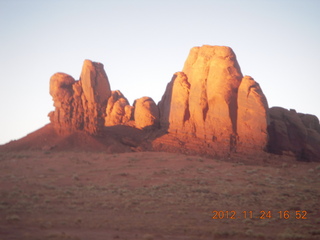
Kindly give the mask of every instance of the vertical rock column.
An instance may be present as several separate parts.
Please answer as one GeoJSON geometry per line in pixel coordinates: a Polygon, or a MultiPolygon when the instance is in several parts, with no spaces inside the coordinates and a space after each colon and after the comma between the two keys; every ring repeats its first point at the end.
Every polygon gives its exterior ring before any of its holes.
{"type": "Polygon", "coordinates": [[[75,81],[71,76],[64,73],[57,73],[52,76],[50,80],[50,93],[53,98],[55,109],[55,111],[49,113],[50,120],[56,130],[60,134],[67,134],[77,130],[83,130],[94,135],[99,133],[104,126],[104,120],[108,99],[111,94],[110,85],[102,64],[90,61],[91,60],[85,60],[83,66],[81,76],[79,81],[75,81]]]}
{"type": "Polygon", "coordinates": [[[238,112],[237,131],[239,136],[237,150],[240,151],[246,152],[254,150],[265,150],[268,141],[268,137],[267,128],[269,122],[268,109],[268,105],[267,100],[261,89],[259,84],[252,78],[248,76],[245,76],[242,81],[239,88],[238,93],[238,112]]]}
{"type": "Polygon", "coordinates": [[[73,106],[72,108],[73,100],[73,96],[74,92],[73,89],[73,85],[75,81],[73,77],[67,74],[63,73],[55,73],[50,79],[50,95],[52,96],[54,103],[55,111],[49,113],[50,120],[55,128],[59,134],[63,134],[68,133],[74,130],[73,119],[73,106]]]}
{"type": "Polygon", "coordinates": [[[83,92],[82,96],[81,96],[84,113],[84,130],[91,134],[97,134],[104,126],[104,121],[107,103],[108,99],[111,95],[110,85],[106,74],[104,70],[103,64],[95,62],[89,60],[85,60],[83,66],[80,78],[80,80],[83,92]]]}
{"type": "Polygon", "coordinates": [[[161,126],[166,129],[173,133],[179,133],[186,134],[186,130],[188,121],[190,117],[189,108],[189,97],[190,85],[188,81],[187,76],[182,72],[178,72],[173,75],[172,80],[168,84],[164,95],[159,103],[159,107],[161,114],[160,116],[161,126]]]}

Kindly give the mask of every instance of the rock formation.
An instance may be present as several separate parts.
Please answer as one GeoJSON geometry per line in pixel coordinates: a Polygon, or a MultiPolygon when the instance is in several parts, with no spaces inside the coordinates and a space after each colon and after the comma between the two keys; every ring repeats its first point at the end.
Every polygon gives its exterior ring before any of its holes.
{"type": "Polygon", "coordinates": [[[192,48],[184,66],[183,71],[186,75],[190,84],[189,102],[190,122],[196,136],[210,141],[225,142],[229,142],[231,138],[234,138],[236,134],[237,102],[237,89],[239,86],[242,78],[242,74],[239,66],[237,62],[236,57],[231,48],[227,47],[213,46],[204,46],[192,48]]]}
{"type": "Polygon", "coordinates": [[[85,60],[83,66],[81,75],[79,81],[75,81],[71,76],[63,73],[57,73],[52,76],[50,80],[50,93],[53,98],[55,109],[55,111],[49,113],[50,119],[58,133],[62,134],[66,134],[76,130],[83,130],[91,134],[96,135],[103,128],[104,124],[105,111],[108,99],[111,94],[109,82],[107,76],[101,63],[93,62],[89,60],[85,60]]]}
{"type": "Polygon", "coordinates": [[[162,99],[159,103],[159,108],[161,112],[161,120],[160,118],[162,128],[168,129],[170,132],[177,133],[183,133],[188,134],[183,130],[187,127],[185,125],[187,124],[190,117],[189,106],[189,99],[190,83],[189,83],[186,75],[182,72],[178,72],[173,75],[172,80],[168,84],[165,93],[162,98],[162,99]]]}
{"type": "Polygon", "coordinates": [[[74,123],[73,114],[73,94],[74,96],[73,84],[75,84],[74,78],[64,73],[55,73],[50,79],[50,93],[53,99],[54,103],[55,111],[50,113],[49,112],[50,119],[53,124],[58,131],[59,132],[67,132],[71,129],[75,128],[76,123],[74,123]]]}
{"type": "Polygon", "coordinates": [[[216,46],[204,46],[192,48],[183,68],[183,72],[176,73],[168,85],[165,93],[162,99],[159,103],[159,107],[161,115],[161,125],[168,129],[169,133],[181,134],[201,139],[209,145],[226,151],[236,151],[238,139],[241,139],[242,146],[250,148],[263,149],[267,142],[267,101],[259,86],[253,79],[246,77],[242,81],[242,74],[234,53],[231,48],[216,46]],[[259,133],[252,133],[253,128],[255,130],[259,129],[259,133]],[[254,117],[258,117],[258,121],[254,122],[254,117]],[[240,92],[240,97],[238,97],[238,89],[240,92]],[[240,115],[240,121],[237,120],[240,115]]]}
{"type": "Polygon", "coordinates": [[[134,113],[135,127],[139,129],[143,129],[147,127],[152,128],[152,127],[157,128],[159,127],[159,111],[157,106],[151,97],[143,97],[136,100],[135,101],[133,105],[134,105],[134,113]]]}
{"type": "Polygon", "coordinates": [[[305,161],[320,161],[320,127],[318,118],[314,115],[297,113],[295,110],[289,110],[279,107],[274,107],[269,109],[270,117],[270,124],[268,127],[269,136],[268,151],[278,154],[293,154],[298,160],[305,161]]]}
{"type": "Polygon", "coordinates": [[[238,105],[237,128],[238,138],[237,147],[237,151],[247,152],[251,150],[265,150],[268,141],[268,137],[267,128],[269,120],[268,111],[268,105],[267,100],[261,89],[259,84],[250,77],[246,75],[242,80],[238,90],[238,105]]]}
{"type": "Polygon", "coordinates": [[[158,105],[149,97],[143,97],[136,100],[132,106],[119,90],[111,91],[108,79],[102,64],[85,60],[82,69],[80,80],[76,81],[73,77],[64,73],[55,73],[50,80],[50,92],[54,102],[55,110],[49,114],[52,125],[58,134],[67,134],[78,130],[82,130],[92,135],[96,135],[103,131],[110,132],[120,129],[134,129],[135,133],[147,134],[138,141],[134,141],[130,138],[121,137],[123,143],[128,146],[138,148],[143,141],[149,146],[156,150],[184,151],[186,153],[193,153],[215,155],[224,155],[236,152],[248,154],[254,154],[265,151],[278,154],[293,154],[297,159],[305,161],[320,161],[320,127],[318,117],[311,115],[298,113],[277,107],[269,109],[267,100],[258,83],[252,78],[248,76],[243,76],[235,55],[232,49],[228,47],[203,45],[205,46],[192,48],[181,72],[175,73],[168,85],[158,105]],[[107,127],[116,125],[127,125],[111,128],[107,127]]]}
{"type": "Polygon", "coordinates": [[[128,101],[119,90],[115,91],[112,91],[111,96],[108,100],[107,108],[106,109],[105,126],[112,126],[117,125],[124,124],[128,122],[133,119],[133,107],[129,105],[128,101]]]}

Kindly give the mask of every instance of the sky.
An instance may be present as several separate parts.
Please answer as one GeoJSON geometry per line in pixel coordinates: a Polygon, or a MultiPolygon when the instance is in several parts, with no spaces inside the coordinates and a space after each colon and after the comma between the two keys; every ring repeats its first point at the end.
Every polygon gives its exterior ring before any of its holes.
{"type": "Polygon", "coordinates": [[[66,72],[78,80],[84,59],[103,63],[112,89],[121,91],[132,104],[135,99],[148,95],[158,102],[173,74],[182,70],[185,61],[192,47],[206,44],[228,46],[232,48],[237,56],[243,75],[250,75],[259,83],[268,100],[269,106],[279,106],[289,109],[295,109],[299,112],[313,114],[320,117],[320,74],[320,0],[314,0],[136,0],[62,0],[43,1],[39,0],[0,0],[0,144],[18,139],[40,128],[49,122],[48,113],[54,109],[52,99],[49,93],[49,79],[55,72],[66,72]]]}

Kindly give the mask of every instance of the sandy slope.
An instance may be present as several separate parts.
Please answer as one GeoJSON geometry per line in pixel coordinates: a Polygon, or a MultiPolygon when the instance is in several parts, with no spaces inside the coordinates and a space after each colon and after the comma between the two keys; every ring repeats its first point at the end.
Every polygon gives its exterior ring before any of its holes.
{"type": "Polygon", "coordinates": [[[45,151],[0,152],[0,239],[51,239],[166,239],[320,239],[320,211],[319,201],[320,197],[320,163],[303,163],[270,155],[264,159],[252,159],[235,156],[231,159],[214,159],[170,153],[150,152],[107,154],[102,152],[66,151],[45,151]],[[212,211],[229,211],[227,216],[220,213],[221,219],[212,219],[215,215],[212,211]],[[288,219],[280,218],[280,211],[290,211],[288,219]],[[261,213],[271,211],[271,217],[265,216],[261,213]],[[305,213],[307,219],[300,219],[305,213]],[[248,211],[245,218],[243,211],[248,211]]]}

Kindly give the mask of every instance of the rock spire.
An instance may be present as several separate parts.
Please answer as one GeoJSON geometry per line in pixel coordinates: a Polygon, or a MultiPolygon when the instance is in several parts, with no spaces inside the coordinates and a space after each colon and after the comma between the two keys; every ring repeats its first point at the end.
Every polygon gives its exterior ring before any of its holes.
{"type": "Polygon", "coordinates": [[[103,64],[86,60],[85,59],[79,81],[75,81],[71,76],[64,73],[57,73],[52,76],[50,80],[50,93],[54,102],[55,110],[49,114],[50,119],[58,133],[62,134],[67,134],[76,130],[83,130],[91,134],[96,135],[103,128],[104,124],[105,111],[111,92],[109,82],[106,74],[104,70],[103,64]]]}

